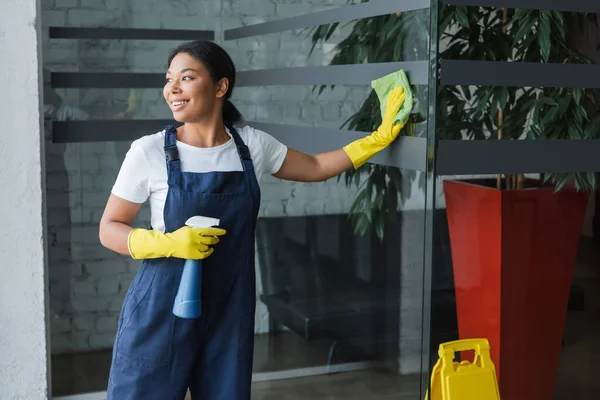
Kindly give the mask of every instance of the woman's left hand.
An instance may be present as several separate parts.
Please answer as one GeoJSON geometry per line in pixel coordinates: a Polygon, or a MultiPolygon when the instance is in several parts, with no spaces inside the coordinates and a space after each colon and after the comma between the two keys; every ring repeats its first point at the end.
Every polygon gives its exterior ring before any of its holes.
{"type": "Polygon", "coordinates": [[[397,115],[406,98],[406,94],[402,87],[396,87],[389,95],[387,99],[386,106],[382,123],[372,135],[376,141],[384,145],[388,145],[394,141],[405,124],[394,124],[397,115]]]}
{"type": "Polygon", "coordinates": [[[404,124],[394,124],[396,117],[406,97],[403,87],[397,87],[388,95],[384,117],[382,123],[377,130],[367,137],[357,140],[344,147],[345,151],[352,162],[354,168],[358,168],[367,162],[370,158],[393,142],[397,137],[404,124]]]}
{"type": "Polygon", "coordinates": [[[304,182],[315,182],[322,181],[332,178],[353,167],[358,168],[368,161],[375,154],[391,144],[397,137],[404,124],[394,124],[396,117],[405,100],[406,95],[402,87],[396,87],[388,96],[383,121],[376,131],[369,135],[353,142],[341,149],[315,155],[310,155],[288,148],[288,152],[281,168],[274,176],[281,179],[304,182]]]}

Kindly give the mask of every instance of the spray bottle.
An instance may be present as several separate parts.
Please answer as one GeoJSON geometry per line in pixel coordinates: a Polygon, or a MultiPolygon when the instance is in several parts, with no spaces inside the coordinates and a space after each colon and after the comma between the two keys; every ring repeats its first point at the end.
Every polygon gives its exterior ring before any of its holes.
{"type": "MultiPolygon", "coordinates": [[[[202,260],[186,260],[184,266],[178,290],[172,310],[173,314],[181,318],[190,319],[199,318],[202,314],[202,260]]],[[[221,223],[219,219],[200,216],[195,216],[188,219],[185,224],[197,228],[207,228],[217,226],[221,223]]]]}

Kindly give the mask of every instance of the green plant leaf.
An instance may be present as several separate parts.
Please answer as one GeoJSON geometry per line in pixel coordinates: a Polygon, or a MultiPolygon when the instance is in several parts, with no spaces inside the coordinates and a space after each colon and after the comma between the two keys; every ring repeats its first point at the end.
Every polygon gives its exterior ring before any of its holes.
{"type": "Polygon", "coordinates": [[[505,108],[508,102],[509,94],[508,88],[506,87],[501,87],[502,88],[499,88],[498,98],[498,102],[501,109],[505,108]]]}
{"type": "Polygon", "coordinates": [[[583,90],[579,88],[574,88],[572,92],[573,93],[573,97],[575,101],[575,103],[579,105],[581,101],[583,92],[583,90]]]}
{"type": "Polygon", "coordinates": [[[460,25],[465,28],[469,28],[469,19],[467,15],[467,8],[465,7],[457,7],[455,16],[456,20],[459,24],[460,25]]]}
{"type": "Polygon", "coordinates": [[[558,106],[558,102],[554,99],[550,97],[541,95],[543,96],[541,96],[538,97],[538,102],[549,105],[554,106],[558,106]]]}
{"type": "Polygon", "coordinates": [[[537,36],[543,61],[546,62],[549,60],[551,47],[551,34],[552,32],[550,22],[550,14],[546,11],[540,11],[540,16],[537,36]]]}

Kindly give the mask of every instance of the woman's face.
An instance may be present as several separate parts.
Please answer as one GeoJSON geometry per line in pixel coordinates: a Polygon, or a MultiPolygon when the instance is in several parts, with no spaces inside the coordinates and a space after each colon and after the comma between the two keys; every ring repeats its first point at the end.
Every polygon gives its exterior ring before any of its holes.
{"type": "Polygon", "coordinates": [[[223,79],[215,85],[208,71],[201,62],[186,53],[178,53],[173,59],[166,74],[166,78],[163,95],[173,114],[174,119],[179,122],[193,122],[204,119],[216,113],[221,113],[222,99],[227,90],[227,79],[223,79]]]}

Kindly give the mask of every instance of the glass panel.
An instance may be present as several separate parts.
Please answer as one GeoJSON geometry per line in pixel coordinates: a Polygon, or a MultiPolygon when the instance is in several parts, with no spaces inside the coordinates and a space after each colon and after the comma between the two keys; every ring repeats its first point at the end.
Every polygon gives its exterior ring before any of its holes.
{"type": "MultiPolygon", "coordinates": [[[[241,87],[236,89],[233,96],[233,100],[244,116],[245,120],[290,125],[311,126],[325,128],[351,130],[369,132],[376,129],[382,118],[377,114],[371,118],[365,118],[367,112],[374,108],[378,110],[379,102],[371,87],[366,85],[337,85],[333,87],[309,86],[287,86],[241,87]]],[[[415,85],[413,89],[413,94],[417,100],[411,117],[411,122],[403,132],[407,135],[421,137],[425,137],[426,133],[427,97],[427,86],[415,85]]]]}
{"type": "MultiPolygon", "coordinates": [[[[369,131],[377,127],[350,118],[360,113],[361,107],[379,107],[379,103],[370,86],[364,85],[338,85],[334,87],[306,86],[286,86],[236,87],[231,100],[240,111],[246,121],[253,121],[327,128],[369,131]]],[[[115,120],[172,119],[172,114],[164,100],[161,88],[123,89],[60,89],[52,88],[48,85],[45,90],[46,102],[46,117],[57,121],[72,120],[115,120]]],[[[427,86],[415,85],[413,94],[418,101],[414,107],[412,122],[407,134],[420,137],[425,137],[427,106],[427,86]]],[[[380,117],[376,116],[370,123],[377,124],[380,117]]]]}
{"type": "MultiPolygon", "coordinates": [[[[491,358],[500,377],[500,395],[503,400],[530,398],[585,398],[597,393],[598,386],[592,377],[594,351],[589,345],[598,337],[595,319],[597,272],[592,266],[597,258],[594,237],[597,233],[595,173],[546,174],[543,170],[533,174],[478,175],[474,170],[472,175],[438,177],[436,195],[433,277],[431,333],[432,365],[437,359],[436,351],[440,343],[461,339],[486,338],[491,345],[491,358]]],[[[438,101],[437,138],[460,140],[512,139],[517,140],[568,139],[592,139],[598,135],[598,93],[588,88],[551,88],[466,86],[442,86],[438,101]]],[[[440,28],[444,34],[440,41],[440,58],[445,59],[532,62],[534,68],[542,68],[542,62],[572,64],[597,63],[599,54],[596,44],[598,25],[597,16],[546,11],[444,6],[442,10],[440,28]]],[[[473,361],[473,354],[462,353],[456,359],[473,361]]]]}
{"type": "MultiPolygon", "coordinates": [[[[596,137],[600,98],[598,92],[579,87],[569,88],[562,80],[570,78],[564,75],[551,83],[559,87],[501,86],[450,85],[442,87],[440,99],[440,138],[477,140],[490,139],[588,139],[596,137]]],[[[596,16],[576,13],[522,9],[499,9],[487,7],[465,7],[443,6],[441,14],[440,58],[446,60],[469,60],[503,62],[532,63],[531,68],[541,71],[539,63],[576,64],[597,63],[600,58],[597,34],[600,30],[596,16]]],[[[497,76],[499,82],[505,80],[497,76]]]]}
{"type": "MultiPolygon", "coordinates": [[[[111,351],[116,331],[119,313],[127,290],[141,263],[112,252],[101,246],[98,240],[98,225],[107,199],[124,156],[129,147],[129,142],[79,143],[58,144],[46,142],[47,212],[48,216],[50,305],[53,395],[57,396],[105,390],[111,358],[111,351]]],[[[134,222],[135,226],[148,227],[150,222],[149,208],[145,205],[134,222]]]]}
{"type": "MultiPolygon", "coordinates": [[[[328,25],[323,25],[253,37],[243,38],[225,43],[225,48],[231,52],[240,70],[272,68],[355,64],[423,60],[427,60],[427,33],[423,28],[429,26],[429,11],[425,9],[374,17],[328,25]]],[[[300,4],[301,9],[311,9],[311,4],[300,4]]],[[[285,6],[295,6],[293,3],[285,6]]],[[[288,16],[299,15],[294,13],[288,16]]]]}
{"type": "Polygon", "coordinates": [[[44,56],[45,61],[44,68],[55,72],[156,72],[164,73],[166,67],[169,54],[182,41],[166,40],[130,40],[108,39],[47,39],[45,43],[44,56]]]}
{"type": "MultiPolygon", "coordinates": [[[[420,266],[423,257],[421,241],[424,215],[422,209],[423,193],[418,187],[423,185],[422,178],[409,171],[390,169],[386,173],[400,177],[407,202],[404,208],[382,219],[386,224],[382,242],[371,228],[362,235],[353,233],[353,223],[348,217],[351,204],[356,197],[357,189],[335,182],[316,184],[290,184],[269,179],[267,197],[263,204],[263,215],[258,224],[258,265],[261,275],[259,297],[262,301],[257,308],[258,331],[257,342],[265,341],[274,350],[261,354],[257,349],[258,369],[264,371],[282,371],[309,367],[348,368],[369,368],[379,364],[387,367],[385,374],[410,371],[414,378],[400,375],[395,379],[403,383],[402,390],[413,394],[419,390],[418,376],[420,361],[422,276],[420,266]],[[268,321],[275,324],[269,331],[268,321]],[[292,197],[281,194],[294,193],[292,197]]],[[[365,375],[354,373],[355,379],[370,381],[371,371],[365,375]]],[[[380,176],[384,171],[378,170],[372,177],[380,176]]]]}
{"type": "MultiPolygon", "coordinates": [[[[262,181],[262,201],[256,236],[257,306],[256,310],[253,397],[334,399],[424,398],[420,385],[423,333],[425,175],[412,171],[368,165],[360,171],[320,183],[284,182],[269,176],[262,181]]],[[[106,390],[112,352],[121,306],[141,263],[108,251],[98,242],[98,223],[130,141],[58,144],[46,141],[51,314],[53,397],[106,390]]],[[[352,44],[356,53],[341,64],[427,59],[427,33],[416,33],[416,24],[428,24],[428,12],[421,11],[369,19],[372,23],[361,27],[356,21],[337,30],[309,56],[311,32],[289,32],[220,43],[232,54],[238,70],[331,64],[336,45],[364,28],[373,37],[402,35],[403,42],[391,48],[373,42],[352,44]]],[[[45,3],[43,18],[45,26],[104,26],[215,29],[219,39],[223,29],[324,9],[310,1],[287,5],[260,0],[237,3],[235,9],[226,1],[205,9],[186,1],[147,6],[139,0],[121,2],[102,2],[104,9],[92,1],[45,3]]],[[[379,106],[368,84],[323,89],[303,86],[237,87],[233,99],[248,121],[347,129],[370,132],[380,124],[379,106]]],[[[163,72],[168,53],[179,42],[173,41],[44,40],[44,68],[48,71],[163,72]]],[[[47,125],[53,120],[130,119],[154,119],[171,118],[158,89],[53,89],[45,85],[47,125]]],[[[416,104],[405,134],[426,138],[427,87],[414,86],[416,104]]],[[[144,205],[133,226],[147,228],[150,224],[149,206],[144,205]]],[[[338,0],[325,7],[346,6],[346,0],[338,0]]]]}
{"type": "Polygon", "coordinates": [[[46,116],[57,121],[74,120],[118,120],[131,119],[135,120],[144,119],[172,119],[172,115],[165,101],[160,88],[136,89],[58,89],[47,87],[45,93],[47,97],[46,105],[46,116]]]}
{"type": "MultiPolygon", "coordinates": [[[[494,189],[495,176],[447,176],[438,185],[435,229],[436,252],[434,256],[431,339],[433,362],[438,359],[435,353],[440,343],[460,339],[487,338],[491,346],[492,360],[505,382],[500,385],[502,398],[518,398],[516,386],[526,379],[530,386],[547,392],[551,398],[586,398],[597,389],[592,377],[594,351],[589,349],[589,343],[597,338],[593,315],[596,303],[597,273],[593,266],[598,258],[594,239],[596,203],[594,195],[567,189],[555,194],[553,188],[535,188],[499,191],[494,189]],[[530,370],[530,365],[544,365],[544,369],[530,370]]],[[[460,359],[473,360],[469,354],[460,359]]]]}

